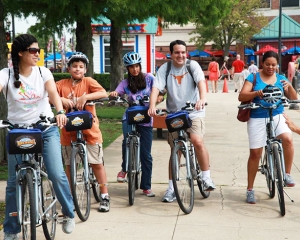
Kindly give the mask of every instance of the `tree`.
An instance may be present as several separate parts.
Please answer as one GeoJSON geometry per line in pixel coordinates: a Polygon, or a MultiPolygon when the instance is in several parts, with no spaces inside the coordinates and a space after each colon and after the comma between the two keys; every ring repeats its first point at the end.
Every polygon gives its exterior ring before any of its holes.
{"type": "Polygon", "coordinates": [[[224,50],[224,56],[228,56],[230,45],[236,41],[240,41],[245,45],[251,45],[251,37],[255,34],[259,32],[268,22],[267,18],[261,14],[256,11],[261,5],[261,0],[242,0],[238,1],[232,0],[228,0],[232,6],[230,12],[222,17],[220,22],[217,26],[213,24],[208,24],[204,25],[197,19],[194,20],[196,28],[192,33],[200,35],[195,37],[191,38],[191,40],[195,41],[199,49],[203,48],[206,42],[213,41],[214,43],[213,48],[220,49],[224,50]]]}

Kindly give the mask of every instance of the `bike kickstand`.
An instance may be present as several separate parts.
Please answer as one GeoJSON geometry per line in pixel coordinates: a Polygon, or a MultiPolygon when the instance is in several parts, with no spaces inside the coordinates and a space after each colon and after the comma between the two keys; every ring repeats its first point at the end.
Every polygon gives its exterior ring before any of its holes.
{"type": "Polygon", "coordinates": [[[287,197],[288,195],[288,197],[292,203],[293,202],[295,201],[289,196],[287,192],[283,189],[283,190],[286,195],[287,197]]]}

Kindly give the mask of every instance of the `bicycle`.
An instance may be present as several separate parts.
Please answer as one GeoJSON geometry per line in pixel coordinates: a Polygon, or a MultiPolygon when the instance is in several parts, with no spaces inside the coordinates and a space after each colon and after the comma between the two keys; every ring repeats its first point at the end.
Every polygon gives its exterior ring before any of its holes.
{"type": "MultiPolygon", "coordinates": [[[[88,161],[88,158],[86,146],[86,142],[84,139],[82,130],[91,128],[92,124],[92,116],[90,112],[86,111],[78,111],[76,108],[75,111],[67,114],[68,122],[66,126],[66,131],[76,131],[76,140],[71,142],[70,173],[70,179],[71,191],[76,212],[78,216],[82,221],[86,221],[88,219],[90,212],[91,196],[90,189],[92,189],[94,197],[97,202],[101,201],[100,185],[97,180],[94,174],[91,166],[88,161]]],[[[103,98],[94,101],[90,101],[85,105],[91,106],[99,104],[104,104],[101,102],[109,100],[107,98],[103,98]]],[[[103,162],[104,165],[104,159],[103,162]]]]}
{"type": "Polygon", "coordinates": [[[273,110],[277,108],[281,105],[286,107],[293,103],[299,103],[300,100],[290,100],[284,97],[282,97],[279,104],[273,104],[269,106],[263,105],[260,103],[256,103],[244,104],[237,107],[247,109],[248,108],[253,109],[262,108],[267,110],[269,114],[269,120],[266,124],[267,138],[266,145],[264,148],[264,152],[260,160],[261,164],[258,170],[265,175],[266,180],[270,198],[274,198],[275,194],[275,183],[276,185],[279,204],[281,216],[285,216],[285,205],[284,194],[286,194],[293,203],[294,201],[287,193],[284,189],[286,176],[285,165],[282,143],[281,139],[276,138],[275,133],[275,129],[273,115],[273,110]]]}
{"type": "Polygon", "coordinates": [[[128,134],[126,138],[126,146],[125,163],[127,175],[128,183],[128,190],[129,204],[132,205],[134,204],[135,192],[140,186],[142,170],[141,171],[140,148],[140,135],[136,128],[136,124],[141,123],[147,123],[151,121],[151,119],[148,115],[148,107],[144,106],[144,103],[149,103],[149,96],[144,96],[144,98],[138,101],[133,103],[129,103],[126,99],[119,97],[113,98],[116,103],[125,103],[130,105],[126,111],[126,119],[131,128],[131,130],[128,134]]]}
{"type": "Polygon", "coordinates": [[[17,212],[8,213],[11,216],[18,216],[18,222],[21,226],[23,237],[23,239],[36,239],[36,227],[42,225],[44,235],[47,240],[51,240],[55,238],[56,229],[56,225],[58,218],[58,214],[56,211],[56,205],[57,199],[51,182],[48,178],[47,172],[43,161],[42,152],[43,143],[42,142],[42,131],[37,127],[41,126],[45,127],[44,132],[51,126],[55,125],[55,119],[48,118],[48,122],[45,115],[41,114],[40,116],[40,120],[28,126],[22,125],[14,124],[7,120],[3,120],[0,128],[7,128],[9,132],[7,140],[9,141],[8,150],[10,154],[22,154],[22,163],[16,165],[16,184],[17,206],[17,212]]]}
{"type": "Polygon", "coordinates": [[[194,204],[194,181],[196,179],[199,190],[201,194],[204,198],[208,198],[210,195],[210,191],[204,190],[202,179],[202,174],[195,152],[194,145],[190,142],[188,134],[185,130],[192,125],[188,123],[189,121],[188,114],[194,110],[195,104],[189,103],[191,102],[186,102],[186,106],[180,110],[170,115],[170,113],[165,110],[159,111],[156,113],[161,114],[158,112],[165,112],[169,114],[166,120],[166,124],[169,132],[177,132],[178,136],[176,139],[173,139],[174,146],[171,155],[171,162],[172,180],[177,201],[181,209],[184,213],[188,214],[192,211],[194,204]]]}

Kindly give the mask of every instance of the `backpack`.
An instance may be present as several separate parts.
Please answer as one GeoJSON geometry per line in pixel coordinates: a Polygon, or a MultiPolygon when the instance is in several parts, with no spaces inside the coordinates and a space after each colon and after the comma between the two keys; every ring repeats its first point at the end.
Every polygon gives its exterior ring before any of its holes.
{"type": "MultiPolygon", "coordinates": [[[[194,78],[190,68],[190,64],[191,60],[187,59],[189,60],[187,60],[185,65],[194,82],[195,84],[196,85],[195,81],[194,80],[194,78]]],[[[171,65],[172,63],[170,60],[168,63],[167,61],[167,65],[166,78],[166,82],[167,84],[167,79],[169,75],[171,69],[171,65]]]]}

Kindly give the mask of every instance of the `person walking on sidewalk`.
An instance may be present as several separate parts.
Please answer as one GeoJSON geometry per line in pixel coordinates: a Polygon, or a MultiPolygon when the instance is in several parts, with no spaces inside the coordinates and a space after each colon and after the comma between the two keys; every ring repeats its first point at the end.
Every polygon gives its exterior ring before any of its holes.
{"type": "MultiPolygon", "coordinates": [[[[194,146],[196,153],[202,172],[202,178],[204,185],[204,190],[215,190],[215,185],[210,176],[210,172],[209,155],[204,143],[205,125],[204,119],[205,115],[206,89],[204,74],[199,64],[196,61],[190,60],[190,67],[193,77],[190,75],[186,65],[186,42],[179,40],[175,40],[170,43],[170,51],[172,63],[171,66],[171,70],[168,76],[166,76],[167,67],[167,63],[163,64],[157,72],[156,76],[150,97],[150,106],[148,112],[150,116],[155,116],[156,112],[156,108],[155,105],[160,92],[162,92],[165,88],[167,91],[167,98],[166,103],[167,111],[174,112],[182,108],[189,101],[196,104],[195,109],[190,115],[192,122],[192,127],[186,130],[190,135],[190,139],[194,146]]],[[[171,172],[170,159],[169,162],[169,186],[162,200],[164,202],[172,202],[176,199],[173,186],[171,172]]],[[[173,145],[173,139],[177,137],[177,132],[173,133],[168,133],[168,142],[172,149],[173,145]]]]}
{"type": "MultiPolygon", "coordinates": [[[[48,117],[54,117],[49,101],[49,98],[57,110],[56,118],[58,127],[62,128],[66,123],[67,119],[63,111],[62,103],[56,90],[54,79],[52,74],[47,68],[35,66],[39,59],[40,49],[37,40],[34,36],[27,34],[22,34],[15,38],[12,45],[12,56],[13,68],[5,68],[0,71],[0,93],[3,89],[8,105],[8,120],[15,124],[29,125],[40,120],[40,114],[43,113],[48,117]]],[[[49,179],[51,180],[58,200],[61,205],[65,220],[62,226],[62,230],[68,234],[72,233],[75,226],[73,207],[73,201],[66,175],[63,168],[61,153],[61,147],[59,139],[59,132],[57,127],[52,126],[47,131],[42,132],[43,144],[43,156],[49,179]]],[[[16,195],[16,183],[15,166],[22,163],[22,154],[7,154],[8,170],[8,176],[5,199],[6,203],[4,226],[4,239],[18,239],[18,234],[21,230],[18,220],[19,216],[11,215],[11,213],[17,212],[16,195]]],[[[45,130],[41,125],[41,130],[45,130]]]]}
{"type": "MultiPolygon", "coordinates": [[[[87,143],[88,162],[90,163],[96,178],[100,186],[101,198],[100,205],[98,209],[99,212],[108,212],[110,209],[110,198],[108,192],[106,172],[103,162],[103,150],[102,143],[103,141],[101,132],[99,128],[99,120],[97,117],[95,106],[84,106],[88,100],[93,100],[107,97],[107,94],[104,88],[95,80],[89,77],[84,76],[86,72],[89,61],[86,55],[80,52],[74,52],[68,60],[68,70],[71,76],[69,79],[63,79],[57,82],[56,83],[57,90],[62,102],[63,106],[66,111],[71,111],[75,108],[82,111],[84,109],[92,113],[93,117],[93,124],[91,129],[83,130],[83,136],[87,143]]],[[[68,133],[64,127],[61,132],[61,140],[63,157],[66,167],[66,173],[70,181],[70,170],[71,148],[71,142],[76,140],[76,131],[69,132],[68,133]]]]}
{"type": "Polygon", "coordinates": [[[217,61],[216,63],[216,58],[214,57],[212,57],[212,62],[210,62],[208,66],[208,70],[209,80],[211,81],[212,89],[212,93],[217,93],[218,91],[218,87],[217,87],[219,76],[220,78],[220,74],[219,65],[217,61]]]}
{"type": "Polygon", "coordinates": [[[255,73],[259,71],[258,67],[253,63],[255,63],[254,60],[251,60],[250,65],[248,68],[249,72],[251,73],[255,73]]]}
{"type": "MultiPolygon", "coordinates": [[[[120,83],[114,91],[109,94],[113,97],[122,96],[126,94],[129,102],[135,102],[144,98],[144,96],[150,96],[151,91],[154,80],[154,76],[150,73],[146,74],[142,72],[142,68],[141,64],[142,60],[140,55],[136,52],[128,52],[123,56],[123,60],[124,64],[128,71],[128,78],[120,82],[120,83]]],[[[152,134],[153,126],[152,128],[153,120],[152,118],[150,123],[136,124],[137,130],[140,134],[140,147],[141,145],[140,153],[141,165],[142,173],[140,187],[145,195],[149,197],[154,197],[155,193],[151,189],[152,167],[153,161],[151,153],[153,133],[152,134]]],[[[126,119],[126,115],[124,114],[122,122],[123,133],[122,150],[122,158],[121,171],[117,175],[117,182],[124,182],[126,175],[125,157],[126,153],[126,140],[127,134],[131,131],[131,127],[128,123],[126,119]]]]}
{"type": "MultiPolygon", "coordinates": [[[[278,87],[284,94],[287,98],[292,100],[297,99],[297,94],[290,82],[282,75],[276,73],[279,57],[277,53],[272,51],[268,51],[263,55],[262,64],[262,71],[256,73],[256,79],[255,86],[253,86],[254,74],[250,74],[246,80],[241,92],[239,95],[238,100],[242,102],[253,99],[253,102],[260,102],[264,105],[263,96],[263,90],[266,86],[271,85],[278,87]]],[[[256,203],[253,187],[261,155],[267,139],[266,126],[269,119],[268,114],[265,109],[259,108],[250,111],[250,118],[247,123],[247,128],[249,141],[250,153],[248,160],[248,180],[246,198],[246,202],[252,204],[256,203]]],[[[285,121],[283,114],[283,105],[273,111],[275,130],[276,137],[282,140],[282,142],[284,153],[285,167],[286,173],[285,186],[292,187],[296,184],[290,174],[293,162],[294,152],[294,148],[291,131],[285,121]]]]}
{"type": "Polygon", "coordinates": [[[242,84],[241,79],[242,75],[241,74],[244,68],[244,63],[241,59],[240,61],[240,55],[238,54],[236,55],[236,59],[232,64],[232,68],[233,80],[235,88],[235,92],[240,92],[242,87],[242,84]]]}

